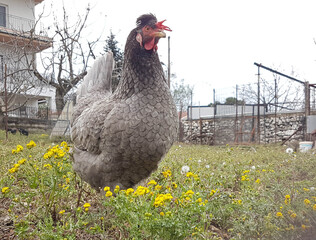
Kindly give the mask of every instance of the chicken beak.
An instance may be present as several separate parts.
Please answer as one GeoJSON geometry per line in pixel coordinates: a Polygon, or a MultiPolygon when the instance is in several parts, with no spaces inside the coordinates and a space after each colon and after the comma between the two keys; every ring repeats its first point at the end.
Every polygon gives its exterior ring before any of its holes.
{"type": "Polygon", "coordinates": [[[153,37],[158,38],[165,38],[166,36],[166,34],[163,30],[159,29],[153,33],[153,37]]]}

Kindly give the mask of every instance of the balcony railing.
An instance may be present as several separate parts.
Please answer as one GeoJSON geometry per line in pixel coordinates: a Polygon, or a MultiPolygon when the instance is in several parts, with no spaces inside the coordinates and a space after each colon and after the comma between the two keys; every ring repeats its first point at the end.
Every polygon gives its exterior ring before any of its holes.
{"type": "MultiPolygon", "coordinates": [[[[7,29],[12,30],[8,32],[17,31],[23,33],[29,32],[33,29],[35,25],[35,21],[30,19],[24,18],[17,16],[0,12],[0,29],[3,30],[7,29]]],[[[47,37],[47,33],[44,29],[44,28],[41,23],[39,26],[36,26],[36,32],[38,32],[37,35],[47,37]]]]}

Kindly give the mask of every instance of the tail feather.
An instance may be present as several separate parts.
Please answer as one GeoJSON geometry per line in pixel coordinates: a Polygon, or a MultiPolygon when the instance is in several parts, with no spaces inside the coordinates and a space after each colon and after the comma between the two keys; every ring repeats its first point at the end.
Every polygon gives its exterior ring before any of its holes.
{"type": "Polygon", "coordinates": [[[79,89],[78,87],[77,94],[77,102],[86,95],[93,92],[96,93],[98,92],[106,94],[112,92],[111,83],[112,73],[114,66],[113,53],[109,51],[106,55],[101,57],[96,60],[92,67],[88,72],[88,73],[85,77],[79,89]]]}

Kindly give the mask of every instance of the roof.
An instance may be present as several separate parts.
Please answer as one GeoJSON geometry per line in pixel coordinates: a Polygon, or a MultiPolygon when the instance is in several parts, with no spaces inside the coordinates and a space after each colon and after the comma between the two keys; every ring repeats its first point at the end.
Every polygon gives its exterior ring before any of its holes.
{"type": "Polygon", "coordinates": [[[35,4],[36,5],[44,1],[45,0],[34,0],[35,4]]]}

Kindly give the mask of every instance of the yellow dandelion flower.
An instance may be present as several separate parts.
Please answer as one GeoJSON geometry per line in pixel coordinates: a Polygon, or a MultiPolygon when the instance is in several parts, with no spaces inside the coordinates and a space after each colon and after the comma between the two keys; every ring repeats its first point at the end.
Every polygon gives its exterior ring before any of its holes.
{"type": "Polygon", "coordinates": [[[311,190],[309,189],[304,187],[303,190],[307,192],[311,190]]]}
{"type": "Polygon", "coordinates": [[[165,215],[164,212],[160,212],[160,216],[164,216],[165,215]]]}
{"type": "Polygon", "coordinates": [[[202,198],[198,198],[196,201],[197,203],[201,203],[203,201],[202,198]]]}
{"type": "Polygon", "coordinates": [[[295,219],[297,215],[294,213],[293,213],[289,216],[294,219],[294,217],[295,219]]]}
{"type": "Polygon", "coordinates": [[[255,182],[259,184],[260,183],[260,179],[258,178],[255,182]]]}
{"type": "Polygon", "coordinates": [[[126,191],[126,195],[129,195],[134,192],[134,189],[132,188],[128,188],[126,191]]]}
{"type": "Polygon", "coordinates": [[[301,227],[304,231],[306,229],[306,225],[302,224],[301,227]]]}
{"type": "Polygon", "coordinates": [[[286,200],[287,199],[290,199],[290,195],[285,195],[286,200]]]}
{"type": "Polygon", "coordinates": [[[313,205],[313,210],[316,211],[316,204],[313,205]]]}
{"type": "Polygon", "coordinates": [[[63,215],[65,212],[65,210],[62,210],[58,213],[61,215],[63,215]]]}
{"type": "Polygon", "coordinates": [[[150,185],[157,185],[157,182],[154,180],[152,180],[147,183],[148,187],[150,185]]]}
{"type": "Polygon", "coordinates": [[[304,203],[306,206],[312,203],[310,201],[309,199],[305,199],[304,202],[304,203]]]}
{"type": "Polygon", "coordinates": [[[90,203],[86,203],[82,206],[85,208],[87,208],[91,207],[90,203]]]}
{"type": "Polygon", "coordinates": [[[283,214],[281,212],[277,212],[276,215],[278,217],[283,217],[283,214]]]}
{"type": "Polygon", "coordinates": [[[3,187],[2,190],[3,195],[4,194],[8,192],[9,192],[9,187],[3,187]]]}
{"type": "Polygon", "coordinates": [[[157,190],[158,191],[162,189],[162,186],[158,185],[156,185],[154,190],[157,190]]]}
{"type": "Polygon", "coordinates": [[[148,188],[146,187],[140,186],[139,185],[134,193],[134,196],[140,195],[138,196],[144,195],[150,192],[148,188]]]}
{"type": "Polygon", "coordinates": [[[13,154],[17,153],[16,149],[12,149],[11,153],[12,151],[12,155],[13,154]]]}
{"type": "Polygon", "coordinates": [[[210,196],[213,196],[216,192],[216,190],[212,189],[210,193],[210,196]]]}
{"type": "Polygon", "coordinates": [[[186,195],[192,196],[194,193],[192,190],[188,190],[185,194],[186,195]]]}
{"type": "Polygon", "coordinates": [[[114,190],[115,193],[118,193],[120,189],[119,185],[116,185],[116,186],[114,190]]]}
{"type": "Polygon", "coordinates": [[[162,172],[162,173],[165,178],[169,178],[167,177],[171,176],[171,174],[172,174],[170,170],[166,170],[168,171],[162,172]]]}
{"type": "Polygon", "coordinates": [[[191,177],[195,175],[191,172],[188,172],[186,175],[186,177],[191,177]]]}
{"type": "Polygon", "coordinates": [[[105,192],[110,191],[110,187],[106,186],[105,188],[104,186],[104,190],[105,192]]]}
{"type": "Polygon", "coordinates": [[[174,182],[173,181],[172,185],[175,190],[177,187],[178,187],[176,183],[174,182]]]}
{"type": "Polygon", "coordinates": [[[110,191],[107,191],[105,195],[106,197],[110,197],[114,194],[110,191]]]}
{"type": "Polygon", "coordinates": [[[28,149],[30,149],[36,146],[36,143],[32,140],[26,145],[28,149]]]}

